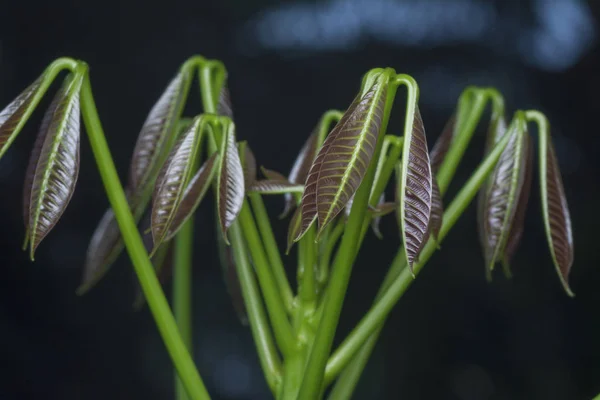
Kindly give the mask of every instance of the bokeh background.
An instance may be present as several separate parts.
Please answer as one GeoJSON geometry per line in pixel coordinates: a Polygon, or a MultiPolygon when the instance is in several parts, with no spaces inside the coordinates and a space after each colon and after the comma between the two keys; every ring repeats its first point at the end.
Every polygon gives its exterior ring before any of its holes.
{"type": "MultiPolygon", "coordinates": [[[[323,111],[349,105],[364,73],[372,67],[391,66],[416,78],[421,87],[421,109],[430,143],[438,136],[462,89],[469,84],[496,86],[505,96],[509,110],[533,108],[543,110],[550,118],[575,230],[576,257],[570,280],[577,297],[570,299],[562,291],[546,248],[537,189],[532,192],[525,238],[514,260],[514,278],[508,281],[499,273],[492,284],[485,283],[482,256],[477,239],[474,207],[470,208],[392,313],[356,394],[355,399],[441,399],[474,400],[526,399],[589,400],[600,391],[600,273],[598,266],[600,107],[600,2],[593,0],[313,0],[279,2],[274,0],[68,1],[0,0],[0,108],[7,104],[55,58],[66,55],[86,60],[90,65],[96,101],[119,172],[125,177],[131,151],[144,117],[180,64],[196,52],[226,62],[240,140],[248,139],[261,165],[287,172],[296,153],[323,111]]],[[[133,289],[131,264],[123,256],[103,281],[84,298],[75,295],[89,237],[108,204],[86,140],[82,141],[82,166],[77,190],[61,222],[40,247],[34,264],[20,250],[24,232],[21,216],[22,182],[30,150],[42,112],[38,113],[0,163],[0,399],[173,399],[172,367],[148,311],[132,312],[133,289]]],[[[214,239],[210,200],[200,210],[194,274],[194,355],[213,399],[269,399],[248,328],[239,325],[221,279],[214,239]]],[[[369,235],[357,261],[337,336],[348,332],[369,305],[399,242],[394,217],[383,221],[384,242],[369,235]]],[[[480,128],[455,179],[454,191],[481,159],[485,127],[480,128]]],[[[400,107],[392,119],[391,129],[398,131],[403,119],[400,107]]],[[[192,115],[201,109],[195,93],[189,111],[192,115]]],[[[276,199],[269,200],[274,217],[282,204],[276,199]]],[[[276,231],[285,238],[286,222],[276,222],[276,231]]],[[[291,274],[295,258],[288,259],[291,274]]]]}

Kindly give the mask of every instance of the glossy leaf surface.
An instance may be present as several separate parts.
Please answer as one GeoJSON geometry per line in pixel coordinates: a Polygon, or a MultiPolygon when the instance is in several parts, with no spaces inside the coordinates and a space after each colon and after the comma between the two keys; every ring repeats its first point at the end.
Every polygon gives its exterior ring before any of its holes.
{"type": "Polygon", "coordinates": [[[64,89],[60,90],[61,99],[56,101],[52,116],[46,118],[47,132],[39,132],[45,136],[38,158],[31,186],[29,222],[28,230],[30,237],[30,255],[32,259],[36,248],[59,220],[68,204],[74,191],[79,169],[80,119],[79,94],[82,82],[83,76],[77,75],[67,78],[64,89]]]}
{"type": "Polygon", "coordinates": [[[235,139],[235,125],[231,123],[224,124],[224,129],[220,151],[220,159],[218,175],[218,181],[217,200],[219,221],[224,240],[228,243],[226,232],[237,217],[242,207],[245,195],[244,174],[235,139]]]}
{"type": "MultiPolygon", "coordinates": [[[[191,186],[191,192],[186,190],[192,174],[198,151],[204,125],[204,120],[201,116],[196,118],[193,124],[177,143],[159,173],[153,195],[151,223],[154,246],[153,252],[161,245],[167,234],[172,235],[172,224],[180,210],[180,205],[185,195],[203,194],[207,188],[206,181],[214,171],[210,170],[199,171],[199,178],[205,180],[196,182],[199,186],[195,188],[191,186]]],[[[178,221],[183,222],[186,214],[196,203],[194,198],[189,197],[187,210],[182,210],[178,221]]]]}
{"type": "Polygon", "coordinates": [[[0,112],[0,158],[4,153],[8,146],[20,131],[24,125],[26,121],[24,117],[27,111],[31,108],[33,99],[38,92],[42,83],[43,77],[40,77],[28,87],[16,98],[0,112]]]}
{"type": "Polygon", "coordinates": [[[408,265],[411,269],[428,237],[430,223],[432,203],[432,174],[423,122],[418,108],[416,107],[413,122],[413,128],[409,135],[405,135],[400,182],[398,186],[399,210],[399,219],[408,265]]]}
{"type": "Polygon", "coordinates": [[[325,140],[308,174],[302,199],[302,228],[296,241],[304,234],[317,218],[320,233],[343,209],[359,187],[373,156],[379,135],[386,98],[387,83],[379,77],[373,85],[362,97],[357,97],[325,140]]]}
{"type": "Polygon", "coordinates": [[[562,283],[566,291],[570,296],[574,295],[568,284],[568,277],[574,258],[574,250],[571,220],[558,163],[553,144],[549,136],[540,134],[540,164],[542,209],[547,238],[553,261],[562,283]]]}

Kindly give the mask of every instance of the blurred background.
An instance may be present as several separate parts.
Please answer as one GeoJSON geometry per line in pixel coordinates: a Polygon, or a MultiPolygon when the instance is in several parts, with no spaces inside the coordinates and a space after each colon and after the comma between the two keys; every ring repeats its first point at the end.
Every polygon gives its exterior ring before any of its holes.
{"type": "MultiPolygon", "coordinates": [[[[421,88],[420,105],[430,144],[438,137],[462,89],[469,84],[496,86],[505,96],[509,110],[535,108],[546,112],[553,125],[553,133],[575,230],[576,257],[571,276],[575,299],[565,296],[551,262],[543,232],[538,190],[533,190],[523,243],[515,256],[512,281],[499,274],[487,285],[477,238],[474,206],[466,213],[392,313],[355,395],[356,399],[446,399],[467,400],[534,399],[589,400],[600,391],[600,279],[598,245],[600,187],[598,118],[600,114],[600,2],[593,0],[331,0],[277,1],[273,0],[69,1],[0,0],[0,108],[9,103],[57,56],[72,56],[89,62],[95,98],[119,172],[124,179],[135,140],[145,116],[181,63],[194,53],[223,60],[226,65],[240,139],[248,139],[261,165],[287,172],[297,152],[323,111],[348,106],[359,86],[362,75],[371,68],[389,66],[415,77],[421,88]]],[[[24,173],[42,112],[38,112],[0,163],[0,399],[173,399],[172,367],[148,310],[132,311],[133,289],[132,268],[124,255],[100,284],[84,297],[75,296],[88,242],[98,220],[108,205],[86,138],[82,140],[82,162],[78,188],[61,222],[40,247],[34,264],[20,250],[24,233],[21,217],[21,196],[24,173]]],[[[212,203],[202,205],[197,220],[197,258],[194,271],[194,355],[213,399],[269,399],[249,330],[238,322],[222,281],[213,234],[212,203]]],[[[338,342],[368,308],[399,242],[394,217],[383,221],[384,242],[369,234],[355,267],[338,332],[338,342]]],[[[485,127],[483,123],[455,179],[451,196],[481,159],[485,127]]],[[[403,116],[400,106],[392,117],[391,131],[399,132],[403,116]]],[[[200,112],[199,96],[192,92],[189,115],[200,112]]],[[[281,199],[269,199],[273,217],[280,211],[281,199]]],[[[284,239],[288,221],[275,223],[277,231],[284,239]]],[[[288,258],[291,274],[295,257],[288,258]]]]}

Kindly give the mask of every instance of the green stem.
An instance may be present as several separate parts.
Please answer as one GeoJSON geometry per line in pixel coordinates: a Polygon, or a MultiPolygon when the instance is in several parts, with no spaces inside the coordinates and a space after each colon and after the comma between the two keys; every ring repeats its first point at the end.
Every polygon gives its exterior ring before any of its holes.
{"type": "Polygon", "coordinates": [[[286,274],[285,269],[270,222],[268,214],[261,196],[259,193],[253,193],[249,195],[250,200],[262,239],[273,273],[276,282],[287,312],[291,313],[293,309],[293,293],[286,274]]]}
{"type": "Polygon", "coordinates": [[[303,265],[302,284],[300,288],[300,298],[302,302],[302,308],[306,311],[310,311],[314,310],[316,298],[316,284],[315,274],[316,252],[317,246],[315,242],[316,231],[316,227],[313,225],[302,239],[304,241],[303,252],[304,250],[303,265]]]}
{"type": "Polygon", "coordinates": [[[279,348],[284,356],[292,353],[296,347],[292,330],[291,325],[281,298],[266,255],[260,237],[247,201],[245,201],[237,220],[241,226],[242,231],[254,262],[259,284],[264,297],[267,309],[275,335],[275,339],[279,348]]]}
{"type": "Polygon", "coordinates": [[[275,347],[269,327],[269,323],[265,314],[260,293],[257,284],[252,267],[250,264],[241,230],[239,224],[233,224],[229,231],[230,238],[234,254],[235,264],[241,287],[242,293],[247,311],[250,325],[264,375],[269,386],[274,394],[278,392],[281,382],[281,363],[275,347]]]}
{"type": "Polygon", "coordinates": [[[162,338],[191,400],[203,400],[210,399],[209,395],[180,334],[175,321],[144,246],[131,212],[112,159],[98,115],[93,96],[89,76],[86,70],[81,92],[81,107],[83,118],[90,142],[109,201],[113,209],[128,252],[141,286],[162,338]]]}
{"type": "MultiPolygon", "coordinates": [[[[339,249],[331,271],[331,275],[325,296],[322,316],[320,320],[317,332],[306,367],[301,389],[297,400],[314,400],[322,397],[324,375],[327,359],[330,353],[333,340],[336,331],[352,268],[353,263],[358,252],[357,247],[360,237],[361,229],[366,212],[376,169],[376,161],[381,151],[383,140],[383,134],[380,134],[372,161],[368,168],[361,184],[355,194],[353,205],[339,249]]],[[[395,87],[385,82],[388,87],[387,94],[380,132],[386,132],[391,108],[395,94],[395,87]]],[[[388,69],[383,72],[388,80],[393,73],[393,70],[388,69]]]]}

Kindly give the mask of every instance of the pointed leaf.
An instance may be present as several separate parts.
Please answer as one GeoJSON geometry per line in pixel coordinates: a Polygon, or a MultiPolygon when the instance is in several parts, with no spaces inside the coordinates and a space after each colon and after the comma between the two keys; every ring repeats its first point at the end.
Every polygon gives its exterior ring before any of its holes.
{"type": "Polygon", "coordinates": [[[295,238],[298,237],[300,231],[302,227],[302,210],[299,206],[293,214],[288,227],[287,242],[286,251],[286,255],[289,254],[292,247],[295,242],[295,238]]]}
{"type": "Polygon", "coordinates": [[[227,235],[227,231],[238,215],[241,210],[245,196],[245,190],[243,170],[237,148],[235,142],[235,126],[232,122],[224,125],[220,153],[217,198],[219,221],[224,240],[228,245],[227,235]]]}
{"type": "Polygon", "coordinates": [[[226,116],[233,120],[233,113],[230,96],[229,90],[226,84],[224,83],[220,90],[218,103],[217,110],[218,115],[226,116]]]}
{"type": "Polygon", "coordinates": [[[453,114],[444,127],[442,132],[436,141],[430,152],[430,156],[432,173],[436,174],[444,160],[447,153],[454,137],[456,120],[455,114],[453,114]]]}
{"type": "Polygon", "coordinates": [[[238,150],[240,157],[243,169],[245,186],[247,188],[251,186],[256,179],[257,173],[256,160],[254,155],[250,147],[246,141],[238,142],[238,150]]]}
{"type": "Polygon", "coordinates": [[[150,182],[153,176],[160,167],[161,160],[169,151],[174,138],[177,125],[190,86],[191,76],[188,70],[184,69],[175,76],[148,115],[140,132],[134,150],[129,171],[130,187],[136,191],[143,191],[150,182]]]}
{"type": "Polygon", "coordinates": [[[398,185],[400,210],[399,217],[403,241],[405,246],[408,265],[412,272],[413,263],[418,257],[422,248],[427,240],[430,222],[432,202],[432,175],[424,127],[418,107],[416,107],[414,116],[412,132],[405,137],[402,163],[400,184],[398,185]]]}
{"type": "MultiPolygon", "coordinates": [[[[172,224],[177,215],[192,173],[204,126],[204,118],[200,115],[176,144],[159,173],[153,195],[151,223],[154,246],[153,252],[160,246],[167,236],[175,233],[171,231],[172,224]]],[[[194,198],[190,197],[189,204],[190,208],[196,204],[194,198]]],[[[200,182],[200,189],[207,189],[203,186],[206,182],[200,182]]],[[[202,178],[207,178],[210,174],[206,171],[202,178]]],[[[182,210],[183,214],[180,219],[184,217],[187,210],[182,210]]]]}
{"type": "Polygon", "coordinates": [[[387,85],[384,79],[378,78],[373,86],[361,97],[357,97],[332,131],[327,137],[309,171],[302,200],[302,228],[296,241],[304,234],[317,218],[320,232],[331,222],[346,205],[360,185],[372,158],[379,136],[384,107],[386,99],[387,85]]]}
{"type": "Polygon", "coordinates": [[[43,80],[43,76],[41,76],[28,87],[15,99],[0,112],[0,158],[4,153],[10,144],[18,134],[26,122],[25,114],[32,111],[34,97],[40,90],[43,80]]]}
{"type": "Polygon", "coordinates": [[[258,180],[253,183],[248,189],[248,193],[254,192],[264,194],[277,194],[298,193],[302,193],[304,189],[304,185],[299,185],[293,184],[287,181],[266,179],[264,180],[258,180]]]}
{"type": "Polygon", "coordinates": [[[574,258],[574,250],[570,215],[554,147],[549,135],[540,134],[540,155],[541,193],[544,222],[547,238],[552,258],[562,284],[569,297],[574,295],[568,284],[568,277],[574,258]]]}
{"type": "Polygon", "coordinates": [[[64,95],[57,105],[49,122],[43,145],[40,151],[31,187],[29,223],[28,231],[30,235],[30,256],[32,260],[35,250],[39,244],[56,224],[62,215],[72,196],[78,176],[79,168],[80,119],[79,96],[83,75],[78,75],[67,81],[64,95]]]}
{"type": "Polygon", "coordinates": [[[509,232],[514,220],[518,202],[524,181],[528,149],[528,136],[525,130],[527,128],[516,125],[505,134],[512,135],[498,162],[490,178],[490,182],[485,199],[483,210],[484,253],[486,258],[487,269],[492,270],[496,262],[501,261],[505,250],[509,232]]]}
{"type": "MultiPolygon", "coordinates": [[[[317,144],[318,134],[316,127],[302,147],[296,159],[288,176],[289,181],[296,184],[304,184],[311,166],[317,154],[317,144]]],[[[296,206],[296,200],[292,194],[285,194],[285,206],[280,218],[283,218],[288,215],[291,210],[296,206]]]]}
{"type": "Polygon", "coordinates": [[[442,199],[439,187],[435,176],[432,176],[432,182],[431,213],[429,230],[433,237],[436,242],[438,241],[440,228],[441,228],[443,220],[443,215],[444,211],[443,206],[442,199]]]}
{"type": "Polygon", "coordinates": [[[282,174],[276,171],[272,170],[266,168],[261,166],[261,171],[262,173],[268,180],[286,182],[292,184],[292,182],[288,180],[289,179],[282,174]]]}

